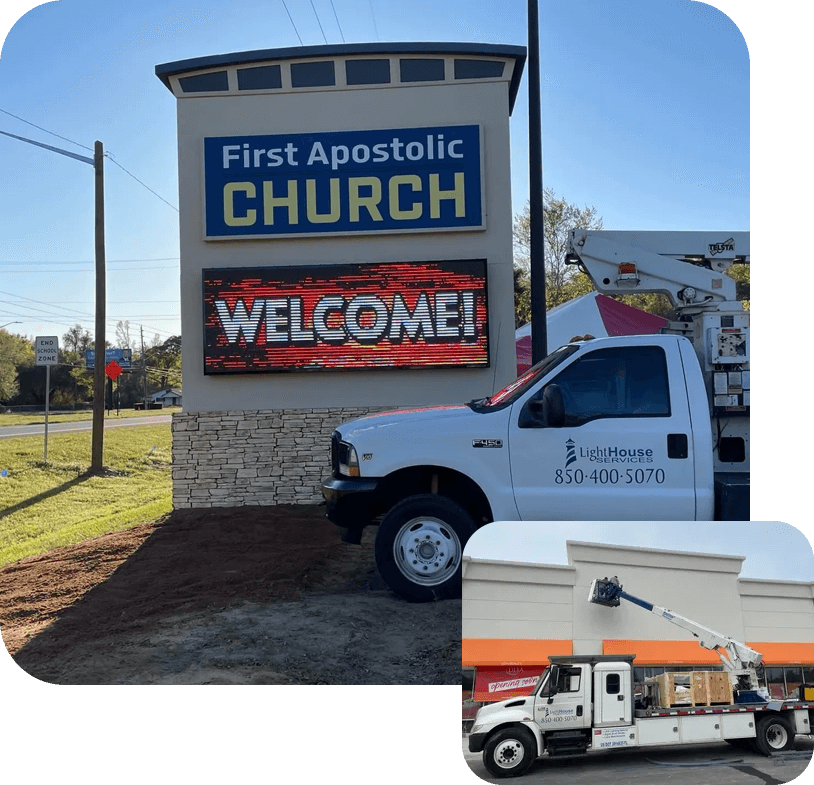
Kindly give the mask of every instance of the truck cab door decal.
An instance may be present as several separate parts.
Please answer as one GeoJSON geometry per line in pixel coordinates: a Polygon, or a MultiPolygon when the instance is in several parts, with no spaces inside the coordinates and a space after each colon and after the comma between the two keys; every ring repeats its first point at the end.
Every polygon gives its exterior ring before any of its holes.
{"type": "Polygon", "coordinates": [[[645,337],[640,345],[609,346],[586,352],[546,380],[546,385],[555,384],[561,389],[566,419],[561,427],[548,427],[542,398],[544,385],[515,403],[510,424],[510,461],[516,502],[521,519],[690,520],[695,519],[695,481],[693,460],[689,449],[691,426],[677,346],[648,344],[645,337]],[[668,455],[669,434],[673,434],[673,454],[686,450],[688,460],[669,460],[668,455]]]}

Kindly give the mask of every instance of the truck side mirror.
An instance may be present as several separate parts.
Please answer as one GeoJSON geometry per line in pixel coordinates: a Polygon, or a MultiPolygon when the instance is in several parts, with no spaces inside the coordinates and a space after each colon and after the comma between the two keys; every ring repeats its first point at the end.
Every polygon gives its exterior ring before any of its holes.
{"type": "Polygon", "coordinates": [[[552,702],[554,696],[558,693],[559,670],[559,665],[552,665],[550,672],[548,686],[548,703],[552,702]]]}

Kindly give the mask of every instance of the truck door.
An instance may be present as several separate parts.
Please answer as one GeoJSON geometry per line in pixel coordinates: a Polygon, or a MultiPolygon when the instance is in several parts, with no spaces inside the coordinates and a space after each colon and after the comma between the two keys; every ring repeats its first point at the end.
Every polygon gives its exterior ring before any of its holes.
{"type": "Polygon", "coordinates": [[[514,403],[510,423],[510,463],[516,503],[521,519],[574,520],[693,520],[696,516],[694,460],[690,410],[678,342],[654,339],[600,347],[579,356],[529,394],[514,403]],[[550,384],[555,402],[560,394],[565,416],[557,422],[545,417],[542,401],[550,384]]]}
{"type": "Polygon", "coordinates": [[[630,670],[600,664],[594,670],[594,724],[598,727],[605,727],[619,725],[629,725],[632,721],[632,704],[630,670]]]}
{"type": "Polygon", "coordinates": [[[542,730],[556,730],[589,727],[591,722],[590,711],[586,710],[586,694],[590,686],[585,675],[591,673],[585,665],[568,665],[553,666],[549,678],[535,698],[534,719],[542,730]]]}

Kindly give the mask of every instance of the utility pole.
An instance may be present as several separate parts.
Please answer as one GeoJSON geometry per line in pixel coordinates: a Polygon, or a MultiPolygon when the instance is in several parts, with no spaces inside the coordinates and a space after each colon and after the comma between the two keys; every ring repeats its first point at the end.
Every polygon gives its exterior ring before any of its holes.
{"type": "Polygon", "coordinates": [[[96,141],[94,147],[95,219],[96,310],[95,319],[94,386],[92,438],[91,472],[100,472],[103,466],[105,365],[106,280],[104,217],[104,157],[103,146],[100,141],[96,141]]]}
{"type": "Polygon", "coordinates": [[[547,328],[544,238],[544,205],[542,151],[540,63],[538,0],[528,0],[528,38],[529,144],[530,279],[531,311],[532,365],[547,357],[547,328]]]}
{"type": "Polygon", "coordinates": [[[147,398],[147,388],[146,365],[146,360],[143,337],[143,325],[140,326],[141,344],[141,354],[143,374],[143,400],[145,411],[148,407],[147,398]]]}
{"type": "Polygon", "coordinates": [[[106,309],[104,212],[104,201],[103,146],[100,141],[95,141],[94,158],[81,155],[2,131],[1,134],[89,164],[94,167],[95,205],[95,250],[96,272],[96,313],[95,326],[93,419],[91,472],[100,472],[103,464],[104,401],[105,391],[105,331],[106,309]]]}

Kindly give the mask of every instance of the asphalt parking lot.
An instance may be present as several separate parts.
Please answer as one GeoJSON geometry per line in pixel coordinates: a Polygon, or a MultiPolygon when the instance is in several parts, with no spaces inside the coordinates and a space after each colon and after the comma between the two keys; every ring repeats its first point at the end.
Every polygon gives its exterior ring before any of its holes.
{"type": "Polygon", "coordinates": [[[793,750],[768,757],[734,748],[725,742],[695,745],[679,748],[663,746],[640,749],[590,752],[584,756],[539,759],[527,774],[515,780],[493,778],[484,767],[481,754],[468,752],[468,737],[464,735],[462,747],[465,760],[472,772],[485,781],[491,783],[521,782],[525,785],[598,785],[652,785],[655,781],[662,785],[678,785],[704,783],[719,785],[778,785],[792,781],[806,770],[814,750],[814,736],[798,737],[793,750]]]}

